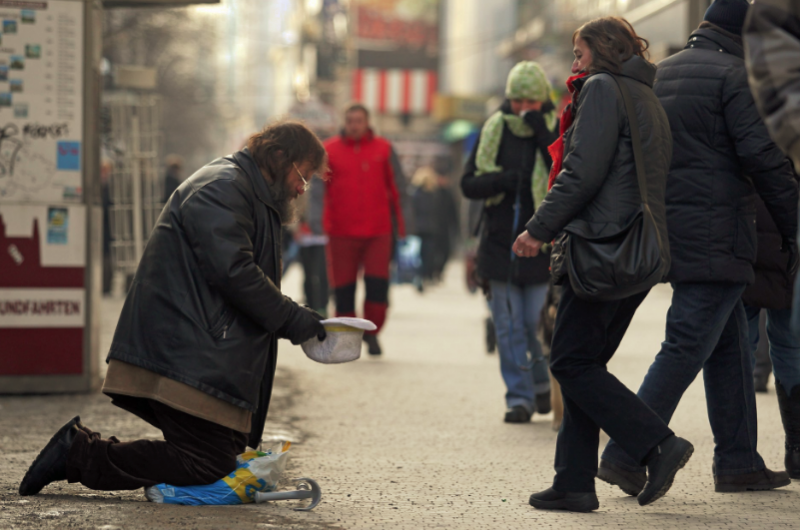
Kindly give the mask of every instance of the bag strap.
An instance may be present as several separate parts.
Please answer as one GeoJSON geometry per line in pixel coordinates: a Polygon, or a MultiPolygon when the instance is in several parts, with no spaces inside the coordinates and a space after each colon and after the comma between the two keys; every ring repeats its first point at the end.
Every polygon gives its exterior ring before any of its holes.
{"type": "Polygon", "coordinates": [[[643,204],[649,207],[646,190],[647,190],[646,183],[647,184],[644,166],[644,156],[642,150],[640,134],[637,117],[635,110],[632,96],[626,83],[616,75],[611,74],[620,89],[625,107],[629,123],[635,164],[641,199],[643,204]]]}

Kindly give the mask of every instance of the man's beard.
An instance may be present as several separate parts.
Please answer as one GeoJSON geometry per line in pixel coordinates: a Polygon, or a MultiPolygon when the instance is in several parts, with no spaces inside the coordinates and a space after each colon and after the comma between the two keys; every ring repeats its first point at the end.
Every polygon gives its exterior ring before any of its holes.
{"type": "Polygon", "coordinates": [[[297,211],[292,192],[286,185],[284,180],[270,182],[268,179],[267,184],[275,206],[281,218],[281,225],[287,225],[292,224],[295,220],[297,211]]]}

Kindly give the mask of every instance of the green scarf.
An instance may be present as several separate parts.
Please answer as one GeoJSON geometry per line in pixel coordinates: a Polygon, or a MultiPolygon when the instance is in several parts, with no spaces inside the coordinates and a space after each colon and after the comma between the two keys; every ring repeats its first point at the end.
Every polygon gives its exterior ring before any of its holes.
{"type": "MultiPolygon", "coordinates": [[[[503,168],[496,163],[503,132],[505,124],[515,136],[523,138],[531,138],[534,133],[521,117],[511,114],[504,114],[499,110],[487,120],[482,129],[476,157],[477,175],[502,172],[503,168]]],[[[532,174],[532,189],[534,207],[538,208],[547,193],[549,171],[540,152],[537,148],[535,162],[532,174]]],[[[554,130],[558,115],[554,111],[545,115],[545,121],[549,130],[554,130]]],[[[503,200],[506,194],[502,193],[486,200],[486,206],[495,206],[503,200]]]]}
{"type": "MultiPolygon", "coordinates": [[[[535,133],[519,116],[498,111],[487,120],[482,129],[476,155],[477,175],[502,172],[503,168],[496,163],[504,128],[507,125],[511,133],[520,138],[531,138],[535,133]]],[[[526,61],[517,64],[511,71],[507,80],[506,97],[510,99],[530,99],[543,102],[549,100],[551,87],[541,67],[536,62],[526,61]]],[[[537,148],[531,187],[535,209],[541,204],[547,192],[549,172],[545,165],[541,152],[537,148]]],[[[553,111],[544,116],[547,128],[553,132],[557,119],[557,113],[553,111]]],[[[486,200],[486,206],[495,206],[503,200],[505,194],[501,193],[486,200]]]]}

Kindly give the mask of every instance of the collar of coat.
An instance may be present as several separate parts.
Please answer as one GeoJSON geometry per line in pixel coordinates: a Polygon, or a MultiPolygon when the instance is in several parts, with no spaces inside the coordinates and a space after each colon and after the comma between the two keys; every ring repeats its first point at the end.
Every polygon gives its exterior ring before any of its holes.
{"type": "Polygon", "coordinates": [[[717,50],[744,59],[744,50],[741,41],[737,42],[738,39],[730,33],[709,23],[704,23],[690,35],[686,48],[696,48],[717,50]]]}
{"type": "Polygon", "coordinates": [[[247,147],[242,150],[234,153],[229,157],[237,166],[241,168],[251,181],[256,195],[259,200],[271,208],[277,211],[275,204],[264,177],[247,147]]]}
{"type": "MultiPolygon", "coordinates": [[[[656,72],[656,66],[642,58],[635,55],[622,63],[622,69],[619,75],[630,78],[646,85],[652,89],[654,83],[656,72]]],[[[580,92],[583,86],[595,74],[591,74],[585,77],[574,79],[573,84],[576,92],[580,92]]],[[[609,73],[607,72],[596,72],[599,73],[609,73]]]]}

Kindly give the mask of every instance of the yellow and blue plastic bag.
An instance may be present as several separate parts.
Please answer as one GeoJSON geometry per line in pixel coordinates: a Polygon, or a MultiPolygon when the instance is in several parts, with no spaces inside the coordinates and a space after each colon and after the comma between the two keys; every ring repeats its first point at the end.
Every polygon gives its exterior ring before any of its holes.
{"type": "Polygon", "coordinates": [[[291,442],[282,442],[266,452],[250,451],[237,456],[237,467],[232,473],[214,483],[200,486],[173,486],[165,484],[159,484],[145,489],[145,497],[152,502],[168,504],[191,505],[234,505],[255,502],[255,493],[275,491],[288,459],[288,452],[291,442]]]}

